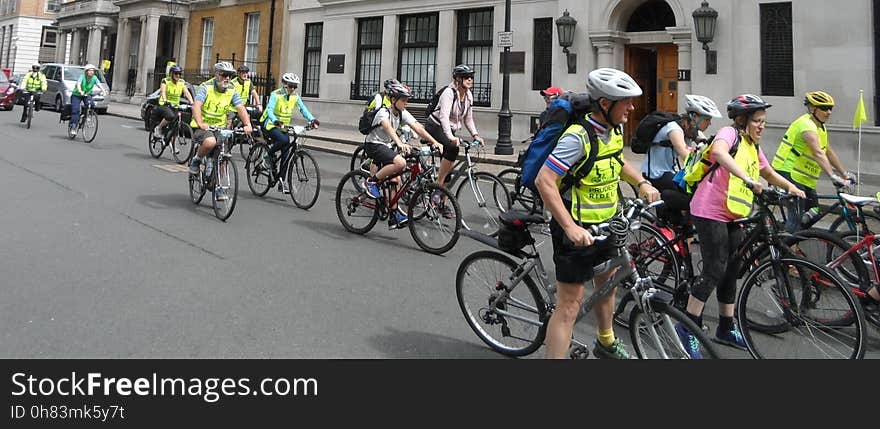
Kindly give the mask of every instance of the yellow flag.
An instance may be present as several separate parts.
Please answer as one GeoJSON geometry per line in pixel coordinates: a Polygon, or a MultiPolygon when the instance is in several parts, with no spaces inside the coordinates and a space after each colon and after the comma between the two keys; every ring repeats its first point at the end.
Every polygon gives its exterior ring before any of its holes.
{"type": "Polygon", "coordinates": [[[860,94],[859,102],[854,116],[853,123],[853,128],[859,128],[863,123],[867,122],[867,118],[864,104],[863,99],[862,92],[860,94]]]}

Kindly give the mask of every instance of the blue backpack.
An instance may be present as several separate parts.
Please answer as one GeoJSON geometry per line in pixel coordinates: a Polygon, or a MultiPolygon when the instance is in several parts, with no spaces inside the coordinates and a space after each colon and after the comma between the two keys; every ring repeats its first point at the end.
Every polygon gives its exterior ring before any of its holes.
{"type": "MultiPolygon", "coordinates": [[[[570,125],[579,124],[587,130],[590,138],[590,154],[586,157],[587,163],[579,162],[573,165],[583,165],[578,171],[588,175],[598,152],[598,141],[593,127],[587,124],[585,117],[590,110],[590,102],[588,94],[576,94],[568,92],[553,100],[548,108],[547,120],[539,128],[522,158],[521,184],[533,191],[537,192],[534,182],[544,163],[556,146],[559,138],[570,125]]],[[[577,182],[572,180],[564,180],[565,184],[577,182]]]]}

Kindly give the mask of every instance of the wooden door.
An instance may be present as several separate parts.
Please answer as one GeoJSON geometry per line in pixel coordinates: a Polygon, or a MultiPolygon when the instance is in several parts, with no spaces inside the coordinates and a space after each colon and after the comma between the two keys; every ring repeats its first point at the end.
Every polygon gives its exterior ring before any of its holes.
{"type": "Polygon", "coordinates": [[[678,108],[678,57],[677,46],[673,44],[657,45],[657,81],[658,81],[656,98],[657,102],[657,110],[672,112],[677,114],[678,108]]]}
{"type": "Polygon", "coordinates": [[[654,87],[653,83],[656,78],[655,76],[656,56],[652,47],[630,45],[626,47],[625,64],[625,70],[636,82],[643,91],[643,96],[634,101],[634,106],[635,110],[631,113],[628,121],[624,126],[624,138],[625,144],[628,144],[635,131],[636,126],[642,118],[650,112],[654,99],[654,93],[650,89],[654,87]]]}

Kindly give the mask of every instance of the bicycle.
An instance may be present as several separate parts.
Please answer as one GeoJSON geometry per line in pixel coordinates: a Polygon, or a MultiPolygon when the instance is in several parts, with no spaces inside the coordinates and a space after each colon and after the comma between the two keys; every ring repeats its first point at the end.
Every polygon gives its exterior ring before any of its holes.
{"type": "MultiPolygon", "coordinates": [[[[481,250],[467,256],[460,265],[456,277],[456,293],[460,308],[468,324],[481,340],[496,351],[509,356],[524,356],[534,352],[543,344],[550,315],[556,306],[555,289],[550,286],[529,226],[546,222],[543,216],[513,212],[500,215],[503,225],[498,238],[472,231],[461,232],[497,250],[481,250]],[[514,333],[511,328],[524,330],[514,333]],[[511,256],[522,261],[517,264],[511,256]],[[524,250],[526,246],[531,246],[531,251],[524,250]]],[[[616,250],[616,256],[594,268],[596,276],[616,270],[612,278],[590,296],[580,307],[578,319],[591,310],[596,301],[612,292],[618,286],[623,287],[637,304],[630,313],[630,325],[639,328],[630,330],[630,336],[638,358],[691,358],[681,341],[676,328],[693,334],[704,358],[719,358],[716,347],[693,321],[672,305],[672,296],[663,290],[655,288],[651,277],[642,277],[634,267],[632,258],[625,244],[628,233],[641,227],[638,212],[658,204],[646,205],[643,200],[634,199],[623,202],[617,214],[606,223],[590,228],[597,240],[611,240],[616,250]]],[[[584,358],[589,354],[584,343],[574,339],[568,355],[573,358],[584,358]]]]}
{"type": "Polygon", "coordinates": [[[262,159],[264,152],[268,150],[269,140],[252,144],[248,153],[245,157],[248,184],[253,194],[260,197],[265,196],[269,189],[277,184],[280,192],[289,193],[295,205],[302,209],[310,209],[316,203],[320,190],[320,173],[317,163],[313,157],[305,148],[301,140],[305,138],[306,132],[315,128],[311,123],[306,126],[290,126],[285,128],[291,139],[292,148],[288,151],[288,156],[271,168],[267,167],[262,159]]]}
{"type": "MultiPolygon", "coordinates": [[[[365,184],[370,175],[358,169],[353,170],[343,176],[336,190],[335,200],[337,215],[341,223],[348,231],[358,234],[364,234],[370,231],[380,219],[389,221],[389,229],[400,229],[400,225],[396,223],[392,207],[404,202],[407,206],[408,225],[411,235],[418,246],[429,253],[442,254],[451,249],[457,242],[461,225],[461,211],[455,199],[447,189],[436,184],[431,173],[435,167],[433,161],[436,150],[429,147],[421,147],[412,151],[403,157],[407,160],[407,168],[400,172],[381,181],[377,184],[383,194],[376,200],[367,192],[365,184]],[[445,204],[452,204],[454,216],[450,218],[444,217],[442,213],[445,204]],[[395,177],[402,177],[407,173],[405,180],[393,190],[390,185],[395,177]],[[431,160],[430,166],[427,159],[431,160]]],[[[401,206],[396,209],[401,212],[401,206]]]]}
{"type": "Polygon", "coordinates": [[[153,157],[158,159],[167,147],[171,145],[173,156],[178,164],[186,164],[192,157],[195,151],[195,145],[192,144],[192,130],[183,114],[191,109],[191,105],[181,104],[175,108],[177,116],[173,123],[169,124],[165,127],[161,136],[154,135],[154,127],[149,127],[148,142],[148,146],[150,153],[153,157]]]}
{"type": "MultiPolygon", "coordinates": [[[[236,135],[234,145],[239,145],[239,153],[243,159],[247,160],[247,156],[251,153],[250,146],[256,143],[257,139],[252,136],[248,138],[242,138],[236,135]]],[[[252,128],[257,135],[262,137],[262,125],[259,120],[261,113],[256,107],[250,106],[246,106],[245,108],[249,116],[252,128]]],[[[231,124],[231,128],[243,127],[243,124],[236,114],[232,119],[231,124]]]]}
{"type": "MultiPolygon", "coordinates": [[[[876,213],[865,213],[859,214],[855,205],[851,202],[847,200],[847,196],[853,196],[845,192],[850,189],[849,187],[835,185],[836,194],[827,194],[817,195],[818,200],[834,200],[834,203],[829,206],[819,206],[820,211],[817,215],[809,219],[808,222],[800,224],[802,229],[812,228],[826,216],[836,214],[837,216],[827,230],[836,234],[845,224],[846,228],[839,232],[851,231],[857,231],[861,227],[862,234],[869,232],[880,232],[880,214],[876,213]]],[[[784,207],[780,206],[781,217],[783,221],[788,214],[784,207]]]]}
{"type": "Polygon", "coordinates": [[[233,130],[222,129],[218,127],[212,126],[207,130],[212,132],[217,140],[217,144],[201,164],[198,175],[188,174],[189,189],[192,202],[198,205],[208,189],[212,189],[212,206],[216,217],[220,220],[225,222],[231,215],[236,205],[238,189],[237,167],[232,158],[229,142],[235,134],[244,134],[243,128],[237,128],[233,130]]]}
{"type": "Polygon", "coordinates": [[[35,102],[35,93],[28,91],[24,91],[23,96],[27,97],[27,101],[23,104],[24,112],[26,119],[26,129],[30,129],[32,120],[34,114],[35,102]]]}
{"type": "MultiPolygon", "coordinates": [[[[77,134],[81,135],[85,143],[91,143],[94,139],[97,133],[98,125],[98,116],[94,109],[94,102],[91,95],[82,99],[82,105],[83,105],[77,126],[77,134]]],[[[68,136],[72,141],[77,136],[73,134],[73,126],[68,125],[68,136]]]]}

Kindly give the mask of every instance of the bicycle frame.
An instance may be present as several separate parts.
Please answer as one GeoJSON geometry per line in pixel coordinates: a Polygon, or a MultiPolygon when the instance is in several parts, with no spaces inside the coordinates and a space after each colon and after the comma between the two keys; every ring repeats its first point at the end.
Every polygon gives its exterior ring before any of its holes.
{"type": "MultiPolygon", "coordinates": [[[[877,259],[874,253],[875,248],[874,244],[875,234],[866,234],[856,243],[845,252],[827,264],[830,269],[838,269],[847,259],[851,258],[853,254],[858,252],[862,249],[867,247],[867,255],[870,259],[872,279],[873,284],[880,285],[880,273],[877,266],[877,259]]],[[[851,288],[851,290],[858,298],[863,298],[868,294],[864,291],[869,288],[862,288],[860,284],[859,287],[851,288]]]]}

